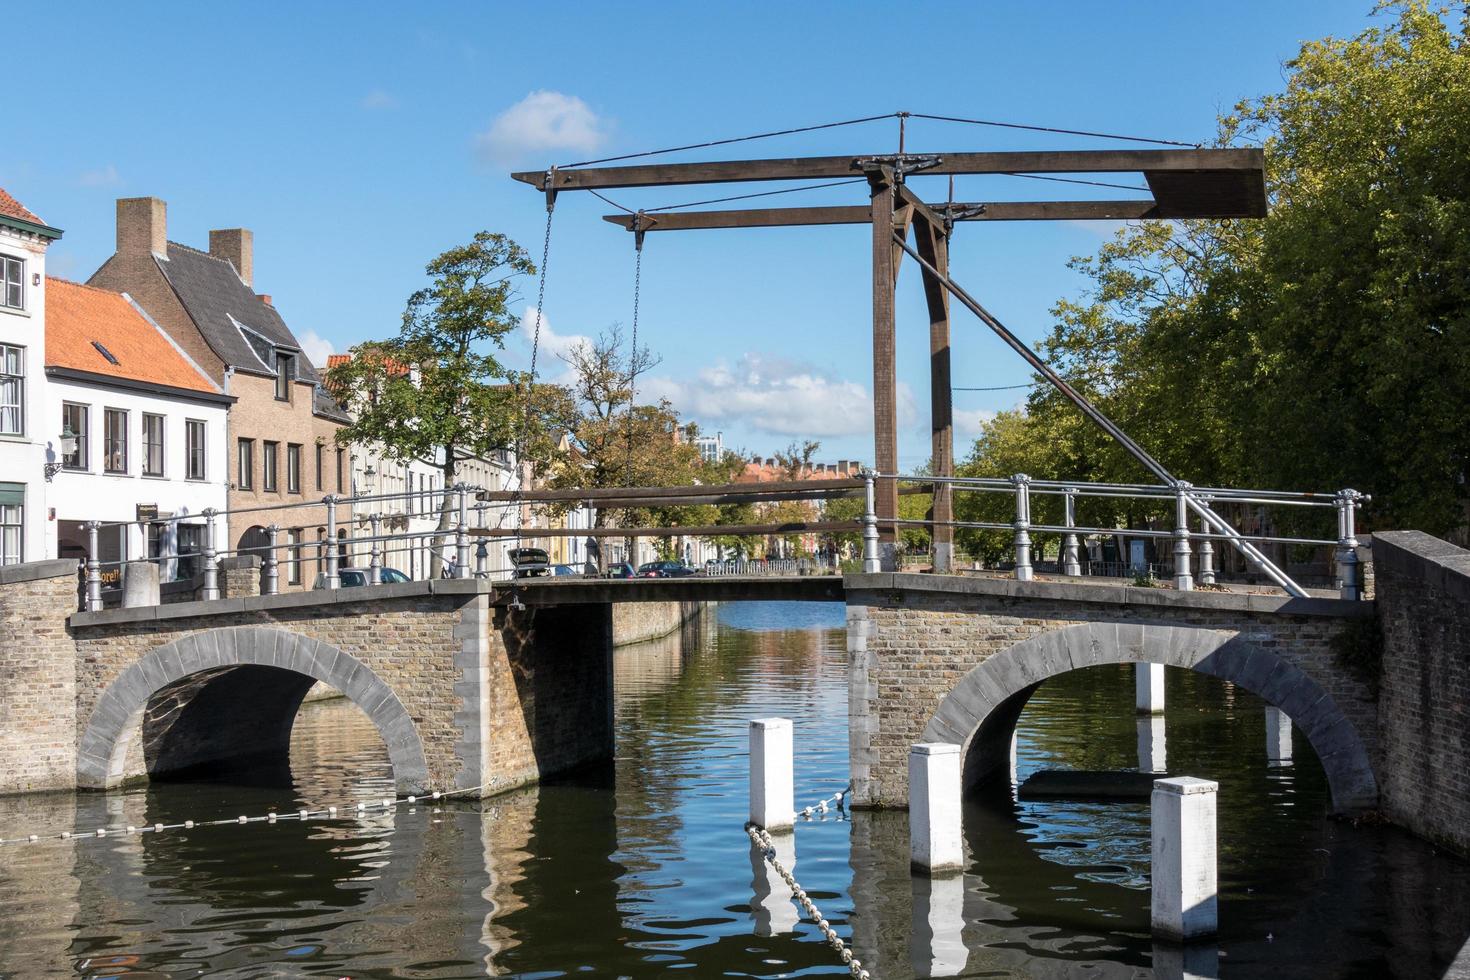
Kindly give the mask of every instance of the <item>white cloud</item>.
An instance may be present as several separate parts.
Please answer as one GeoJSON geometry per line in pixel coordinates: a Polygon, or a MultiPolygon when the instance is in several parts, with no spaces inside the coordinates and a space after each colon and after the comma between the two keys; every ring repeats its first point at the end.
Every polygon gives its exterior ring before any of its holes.
{"type": "Polygon", "coordinates": [[[313,330],[309,329],[297,334],[297,338],[301,345],[303,353],[314,366],[320,369],[325,367],[328,356],[335,353],[335,347],[330,341],[322,337],[313,330]]]}
{"type": "Polygon", "coordinates": [[[997,412],[989,410],[971,409],[956,409],[953,414],[955,431],[957,435],[966,439],[973,439],[978,437],[984,424],[995,417],[997,412]]]}
{"type": "Polygon", "coordinates": [[[585,335],[575,334],[560,335],[553,330],[548,319],[533,307],[528,306],[522,314],[520,332],[520,339],[529,355],[533,344],[538,342],[536,327],[539,318],[540,324],[537,369],[537,378],[564,384],[570,382],[572,371],[563,359],[576,349],[591,342],[591,338],[585,335]]]}
{"type": "Polygon", "coordinates": [[[86,187],[106,187],[119,185],[123,182],[114,164],[109,164],[104,167],[83,172],[77,180],[80,185],[86,187]]]}
{"type": "Polygon", "coordinates": [[[476,138],[481,152],[492,163],[508,165],[545,151],[562,150],[590,153],[603,146],[607,139],[608,122],[599,117],[581,98],[549,90],[536,90],[498,115],[487,130],[476,138]]]}
{"type": "MultiPolygon", "coordinates": [[[[744,354],[736,365],[722,363],[702,370],[689,380],[654,375],[641,383],[640,398],[668,398],[684,417],[708,426],[740,426],[771,435],[826,439],[869,433],[872,428],[872,398],[867,386],[855,381],[830,377],[812,366],[754,352],[744,354]]],[[[911,425],[916,417],[913,394],[906,385],[898,386],[899,425],[911,425]]]]}
{"type": "Polygon", "coordinates": [[[397,108],[400,104],[399,98],[382,89],[373,89],[360,100],[360,107],[369,110],[385,110],[397,108]]]}

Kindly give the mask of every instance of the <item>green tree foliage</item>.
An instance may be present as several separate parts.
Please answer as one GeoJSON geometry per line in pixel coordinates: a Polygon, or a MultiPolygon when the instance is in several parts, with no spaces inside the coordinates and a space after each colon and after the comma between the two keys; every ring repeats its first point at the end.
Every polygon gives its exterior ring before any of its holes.
{"type": "MultiPolygon", "coordinates": [[[[1240,103],[1220,124],[1219,144],[1264,146],[1271,213],[1265,220],[1157,222],[1126,227],[1093,256],[1072,263],[1093,281],[1088,296],[1055,306],[1057,321],[1043,354],[1173,472],[1195,483],[1320,490],[1351,486],[1375,495],[1365,516],[1369,526],[1419,527],[1439,534],[1464,525],[1470,438],[1470,145],[1470,21],[1418,1],[1380,6],[1382,22],[1352,38],[1307,42],[1289,63],[1284,91],[1240,103]]],[[[1054,391],[1038,386],[1022,412],[1003,412],[987,425],[963,471],[975,474],[1137,481],[1148,475],[1054,391]]],[[[1148,515],[1119,513],[1128,522],[1148,515]]]]}

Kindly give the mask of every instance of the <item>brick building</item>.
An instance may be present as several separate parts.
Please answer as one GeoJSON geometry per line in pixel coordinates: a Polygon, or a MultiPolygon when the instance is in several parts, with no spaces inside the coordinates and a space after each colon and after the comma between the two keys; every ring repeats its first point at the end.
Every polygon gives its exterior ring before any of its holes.
{"type": "MultiPolygon", "coordinates": [[[[348,450],[336,445],[336,433],[348,419],[322,387],[318,375],[268,295],[253,292],[253,233],[241,228],[210,231],[208,252],[168,241],[165,202],[154,197],[117,200],[116,251],[89,280],[90,285],[127,292],[223,391],[236,399],[227,417],[229,508],[264,508],[228,517],[228,548],[234,551],[262,547],[271,524],[280,526],[280,543],[293,549],[281,554],[281,588],[309,587],[319,569],[326,530],[326,507],[271,509],[319,500],[326,494],[351,495],[348,450]]],[[[344,537],[351,506],[338,506],[339,536],[344,537]]]]}

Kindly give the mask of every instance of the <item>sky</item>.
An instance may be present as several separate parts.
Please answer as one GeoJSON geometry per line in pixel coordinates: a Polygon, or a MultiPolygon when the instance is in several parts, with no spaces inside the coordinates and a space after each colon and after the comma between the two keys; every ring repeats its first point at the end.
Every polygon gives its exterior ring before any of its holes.
{"type": "MultiPolygon", "coordinates": [[[[151,195],[168,201],[169,239],[206,249],[209,228],[248,227],[255,233],[254,288],[269,294],[314,361],[397,331],[406,298],[425,283],[424,264],[482,230],[505,232],[539,258],[545,224],[544,197],[508,172],[904,110],[1195,142],[1213,136],[1216,117],[1240,100],[1279,90],[1302,40],[1355,34],[1370,24],[1370,0],[1204,3],[828,3],[390,4],[369,2],[272,3],[24,4],[6,13],[7,28],[36,59],[8,95],[0,185],[66,235],[50,251],[50,274],[83,281],[113,252],[115,198],[151,195]]],[[[767,456],[795,441],[820,440],[819,460],[872,460],[870,235],[862,226],[650,233],[643,252],[638,337],[662,360],[638,385],[732,447],[767,456]]],[[[1116,228],[1102,223],[1035,222],[961,225],[951,245],[951,275],[1026,341],[1048,333],[1053,303],[1086,287],[1067,259],[1093,252],[1116,228]]],[[[561,376],[567,347],[616,325],[631,329],[635,256],[631,234],[600,219],[616,209],[582,192],[560,197],[552,223],[538,377],[561,376]]],[[[916,270],[907,262],[897,294],[900,466],[909,471],[928,459],[928,321],[916,270]]],[[[672,161],[896,152],[898,124],[893,119],[658,157],[672,161]]],[[[1130,144],[911,119],[907,151],[1107,148],[1130,144]]],[[[958,306],[952,315],[954,386],[1022,386],[1031,379],[1022,361],[958,306]]],[[[1059,193],[1079,198],[1128,194],[990,176],[957,178],[956,200],[1003,200],[1059,193]]],[[[1024,399],[1025,389],[955,393],[956,454],[965,457],[983,419],[1024,399]]],[[[628,190],[607,195],[636,210],[792,185],[768,184],[628,190]]],[[[506,344],[506,363],[528,367],[537,282],[525,280],[515,307],[524,325],[506,344]]],[[[763,206],[865,203],[864,186],[808,190],[752,203],[763,206]]],[[[944,177],[912,182],[931,201],[949,193],[944,177]]]]}

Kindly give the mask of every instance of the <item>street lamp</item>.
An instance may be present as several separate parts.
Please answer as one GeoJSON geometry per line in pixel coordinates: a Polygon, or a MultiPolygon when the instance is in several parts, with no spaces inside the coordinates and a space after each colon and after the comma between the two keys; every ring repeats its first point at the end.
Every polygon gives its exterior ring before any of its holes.
{"type": "Polygon", "coordinates": [[[61,452],[56,460],[44,463],[44,475],[47,482],[51,481],[63,465],[61,460],[76,453],[78,446],[78,436],[71,430],[69,423],[65,423],[59,438],[61,452]]]}

